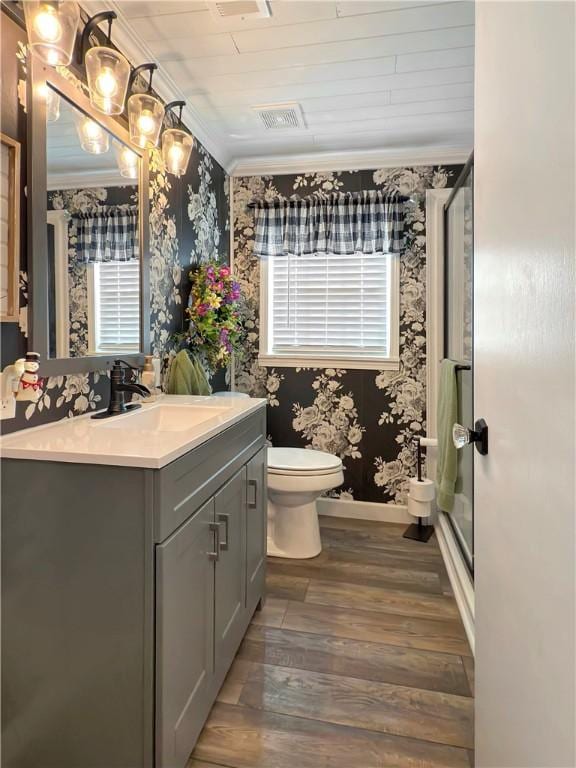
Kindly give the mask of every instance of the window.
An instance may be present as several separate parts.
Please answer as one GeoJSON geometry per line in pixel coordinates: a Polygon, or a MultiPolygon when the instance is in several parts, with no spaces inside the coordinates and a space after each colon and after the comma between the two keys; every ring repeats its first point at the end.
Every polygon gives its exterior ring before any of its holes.
{"type": "Polygon", "coordinates": [[[88,325],[89,347],[91,353],[132,353],[140,351],[140,262],[136,259],[124,262],[113,261],[93,263],[88,266],[88,325]]]}
{"type": "Polygon", "coordinates": [[[399,292],[398,257],[387,253],[367,254],[358,253],[353,255],[315,254],[302,256],[280,255],[261,262],[261,340],[259,362],[264,365],[342,367],[373,369],[398,369],[398,337],[399,331],[398,298],[399,292]]]}

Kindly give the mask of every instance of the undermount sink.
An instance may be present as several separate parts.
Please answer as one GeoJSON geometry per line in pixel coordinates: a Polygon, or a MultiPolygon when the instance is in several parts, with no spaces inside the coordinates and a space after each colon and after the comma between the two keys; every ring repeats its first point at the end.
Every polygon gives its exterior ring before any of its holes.
{"type": "Polygon", "coordinates": [[[165,432],[183,432],[211,419],[218,417],[229,409],[225,407],[192,405],[160,405],[136,410],[120,416],[114,416],[100,422],[96,422],[99,426],[127,431],[165,432]]]}

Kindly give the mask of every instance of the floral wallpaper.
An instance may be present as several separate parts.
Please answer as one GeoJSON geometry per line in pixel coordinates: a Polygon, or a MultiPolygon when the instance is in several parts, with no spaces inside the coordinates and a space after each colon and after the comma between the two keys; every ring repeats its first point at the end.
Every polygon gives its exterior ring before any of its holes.
{"type": "Polygon", "coordinates": [[[423,167],[386,168],[369,171],[310,173],[295,175],[234,178],[233,182],[234,238],[234,269],[246,299],[245,322],[248,334],[246,352],[236,362],[235,379],[238,390],[268,398],[268,428],[271,441],[276,445],[306,447],[330,452],[342,457],[345,470],[345,483],[332,495],[364,501],[404,503],[409,479],[416,470],[414,437],[425,434],[426,404],[426,341],[425,337],[426,253],[425,190],[453,186],[462,166],[423,167]],[[406,215],[406,247],[400,258],[400,371],[262,367],[258,365],[259,325],[259,262],[253,255],[254,226],[253,213],[246,205],[255,198],[303,196],[312,192],[359,191],[368,189],[381,189],[398,192],[411,198],[406,215]]]}
{"type": "MultiPolygon", "coordinates": [[[[150,159],[150,183],[149,188],[150,234],[151,345],[153,353],[165,360],[169,359],[174,345],[172,335],[183,328],[183,311],[190,289],[188,274],[191,265],[216,256],[224,263],[229,263],[228,178],[225,172],[200,143],[196,142],[186,175],[179,179],[166,173],[159,152],[153,152],[150,159]]],[[[23,356],[27,349],[26,309],[28,298],[28,280],[26,238],[26,199],[24,193],[26,181],[26,110],[25,32],[2,10],[2,47],[0,52],[2,72],[1,116],[2,131],[22,144],[21,247],[21,323],[0,323],[2,368],[23,356]]],[[[4,433],[81,414],[107,406],[108,386],[106,372],[49,377],[45,383],[44,393],[38,403],[17,403],[17,418],[0,423],[4,433]]],[[[224,389],[226,383],[219,379],[214,385],[224,389]]]]}

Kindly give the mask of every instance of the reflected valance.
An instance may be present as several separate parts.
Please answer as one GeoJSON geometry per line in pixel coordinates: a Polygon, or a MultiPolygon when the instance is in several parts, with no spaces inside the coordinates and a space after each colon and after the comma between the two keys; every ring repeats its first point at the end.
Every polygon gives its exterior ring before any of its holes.
{"type": "Polygon", "coordinates": [[[76,251],[78,261],[86,263],[115,261],[122,262],[139,258],[138,215],[138,210],[136,206],[106,206],[92,212],[81,213],[73,216],[73,220],[76,225],[76,234],[77,238],[76,251]]]}
{"type": "Polygon", "coordinates": [[[408,198],[380,191],[365,191],[356,193],[335,193],[328,195],[316,194],[306,198],[276,199],[268,201],[255,201],[249,206],[255,209],[255,255],[266,258],[284,254],[298,255],[318,253],[351,254],[360,252],[365,254],[386,252],[399,253],[404,246],[404,208],[408,198]]]}

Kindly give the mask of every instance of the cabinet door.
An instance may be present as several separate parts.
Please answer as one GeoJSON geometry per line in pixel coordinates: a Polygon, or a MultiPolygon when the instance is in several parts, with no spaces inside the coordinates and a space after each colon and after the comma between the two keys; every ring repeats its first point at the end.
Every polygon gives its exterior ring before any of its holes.
{"type": "Polygon", "coordinates": [[[245,597],[246,554],[245,543],[245,521],[246,471],[244,467],[215,495],[215,507],[216,523],[220,525],[219,538],[219,558],[216,563],[215,594],[215,648],[216,676],[217,682],[221,681],[235,654],[245,629],[246,620],[245,597]]]}
{"type": "Polygon", "coordinates": [[[267,534],[267,525],[266,448],[262,448],[250,461],[247,465],[247,498],[246,521],[246,546],[247,552],[246,575],[246,603],[248,611],[252,613],[264,592],[266,560],[267,534]]]}
{"type": "Polygon", "coordinates": [[[157,585],[156,608],[156,661],[157,665],[156,764],[159,768],[184,768],[210,709],[212,699],[214,648],[214,548],[215,544],[214,501],[212,498],[169,538],[156,548],[156,581],[157,585]]]}

